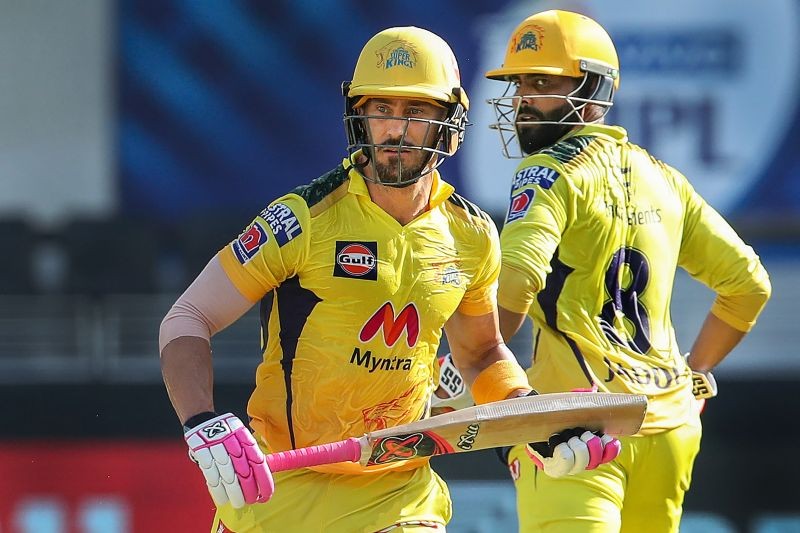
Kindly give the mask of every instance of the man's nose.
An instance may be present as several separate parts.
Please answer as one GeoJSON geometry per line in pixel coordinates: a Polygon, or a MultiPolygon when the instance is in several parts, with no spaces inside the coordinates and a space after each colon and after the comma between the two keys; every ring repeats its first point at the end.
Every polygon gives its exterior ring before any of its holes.
{"type": "Polygon", "coordinates": [[[388,137],[395,138],[402,138],[404,135],[408,127],[408,121],[402,118],[388,118],[384,120],[384,132],[388,137]]]}
{"type": "Polygon", "coordinates": [[[535,99],[529,97],[529,95],[521,94],[517,93],[514,97],[517,110],[518,109],[526,107],[532,107],[535,99]]]}

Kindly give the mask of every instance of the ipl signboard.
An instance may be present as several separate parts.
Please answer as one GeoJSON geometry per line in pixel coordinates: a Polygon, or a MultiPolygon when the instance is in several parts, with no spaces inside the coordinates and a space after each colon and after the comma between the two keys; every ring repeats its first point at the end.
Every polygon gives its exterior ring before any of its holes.
{"type": "MultiPolygon", "coordinates": [[[[765,176],[765,169],[775,157],[797,111],[798,91],[800,87],[800,63],[796,58],[800,43],[800,4],[794,0],[766,0],[762,2],[711,0],[704,2],[681,0],[670,2],[628,2],[621,0],[591,1],[516,2],[482,22],[477,34],[481,36],[478,73],[500,66],[507,40],[518,23],[536,11],[558,8],[584,13],[598,21],[613,37],[620,59],[620,88],[606,122],[626,127],[631,141],[647,148],[652,154],[682,171],[705,198],[723,214],[737,207],[765,176]]],[[[510,183],[517,162],[505,160],[501,155],[499,135],[485,126],[494,121],[493,110],[484,100],[501,95],[503,83],[478,78],[470,93],[474,103],[469,116],[476,126],[469,132],[461,162],[468,196],[487,209],[501,213],[507,209],[508,187],[498,187],[498,179],[510,183]]]]}

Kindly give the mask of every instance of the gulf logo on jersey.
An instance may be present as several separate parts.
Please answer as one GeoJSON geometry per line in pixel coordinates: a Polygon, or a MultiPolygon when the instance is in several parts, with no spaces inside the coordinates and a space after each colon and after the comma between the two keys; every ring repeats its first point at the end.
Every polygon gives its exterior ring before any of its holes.
{"type": "Polygon", "coordinates": [[[530,189],[526,189],[515,195],[512,196],[506,220],[507,223],[523,218],[527,214],[534,197],[534,190],[530,189]]]}
{"type": "Polygon", "coordinates": [[[367,242],[337,241],[336,246],[334,273],[335,277],[353,278],[375,280],[377,279],[377,268],[378,262],[377,243],[373,241],[367,242]]]}
{"type": "Polygon", "coordinates": [[[384,343],[388,347],[394,346],[405,332],[407,347],[413,347],[418,342],[420,327],[420,319],[418,311],[414,303],[409,303],[396,315],[391,302],[386,302],[369,318],[360,331],[359,338],[361,342],[367,343],[376,336],[379,331],[383,332],[384,343]]]}
{"type": "Polygon", "coordinates": [[[264,228],[256,221],[251,224],[246,231],[241,234],[237,240],[232,243],[232,248],[237,258],[241,264],[245,264],[257,254],[261,246],[268,241],[268,235],[264,228]]]}

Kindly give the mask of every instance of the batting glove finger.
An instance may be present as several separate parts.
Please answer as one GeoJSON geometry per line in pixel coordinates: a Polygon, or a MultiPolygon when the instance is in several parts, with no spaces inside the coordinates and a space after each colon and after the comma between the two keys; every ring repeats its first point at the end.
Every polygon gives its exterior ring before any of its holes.
{"type": "Polygon", "coordinates": [[[602,433],[601,439],[600,439],[603,445],[603,452],[600,464],[605,464],[617,458],[620,454],[622,446],[619,440],[611,436],[602,433]]]}
{"type": "Polygon", "coordinates": [[[602,433],[596,434],[584,428],[573,428],[552,435],[548,442],[531,443],[525,448],[529,456],[539,468],[552,477],[560,477],[577,474],[585,470],[591,470],[616,458],[621,450],[621,446],[618,440],[602,433]]]}

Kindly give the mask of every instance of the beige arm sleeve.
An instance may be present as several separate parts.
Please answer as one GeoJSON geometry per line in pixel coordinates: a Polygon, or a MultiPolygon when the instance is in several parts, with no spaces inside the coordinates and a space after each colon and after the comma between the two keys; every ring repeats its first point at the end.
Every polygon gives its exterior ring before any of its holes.
{"type": "Polygon", "coordinates": [[[175,303],[162,321],[159,333],[159,353],[161,353],[166,345],[176,338],[185,336],[205,338],[208,342],[212,336],[234,322],[248,311],[255,303],[247,299],[235,286],[224,271],[216,255],[175,303]]]}

